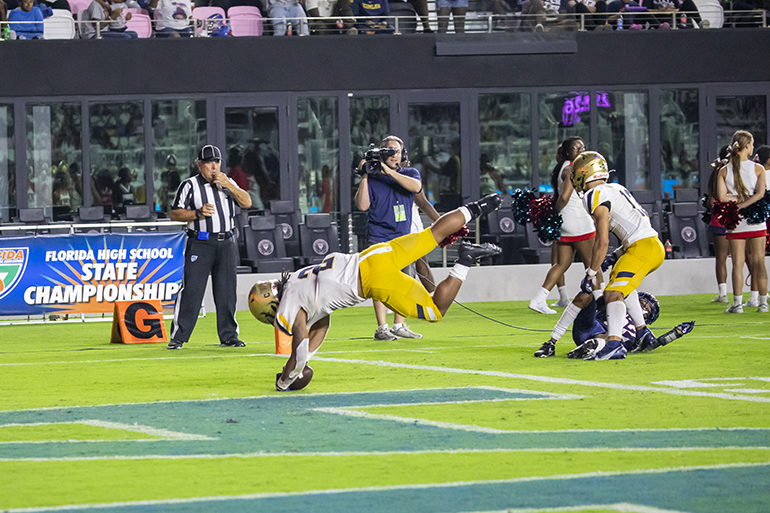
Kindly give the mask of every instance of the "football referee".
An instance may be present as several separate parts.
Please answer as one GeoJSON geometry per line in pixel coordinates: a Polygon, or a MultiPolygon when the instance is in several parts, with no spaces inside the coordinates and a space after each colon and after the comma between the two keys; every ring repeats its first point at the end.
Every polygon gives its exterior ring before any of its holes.
{"type": "Polygon", "coordinates": [[[218,336],[222,347],[242,347],[246,344],[238,338],[239,328],[235,318],[237,281],[236,270],[239,254],[234,233],[234,208],[236,203],[243,208],[251,207],[251,197],[220,170],[222,153],[215,145],[206,145],[198,153],[197,166],[200,173],[181,182],[176,194],[170,213],[171,220],[188,222],[182,285],[176,300],[168,349],[181,349],[189,339],[195,326],[204,294],[208,275],[212,278],[214,303],[216,307],[218,336]]]}

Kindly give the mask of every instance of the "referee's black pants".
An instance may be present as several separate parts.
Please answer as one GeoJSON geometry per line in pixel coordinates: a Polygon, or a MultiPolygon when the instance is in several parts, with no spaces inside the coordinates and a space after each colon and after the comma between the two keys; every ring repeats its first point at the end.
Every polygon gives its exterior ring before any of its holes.
{"type": "Polygon", "coordinates": [[[238,337],[239,330],[235,317],[237,298],[237,277],[236,270],[238,259],[238,250],[235,236],[221,241],[214,240],[202,241],[189,235],[185,247],[185,258],[182,287],[177,296],[171,331],[171,339],[180,342],[188,342],[197,321],[208,278],[211,274],[213,289],[213,296],[216,309],[217,329],[220,342],[226,342],[238,337]]]}

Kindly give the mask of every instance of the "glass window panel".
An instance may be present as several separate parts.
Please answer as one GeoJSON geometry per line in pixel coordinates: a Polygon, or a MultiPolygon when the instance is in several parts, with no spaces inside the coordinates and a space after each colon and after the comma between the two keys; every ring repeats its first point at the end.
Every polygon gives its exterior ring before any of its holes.
{"type": "Polygon", "coordinates": [[[651,189],[650,179],[649,152],[648,94],[643,92],[612,92],[598,91],[596,95],[596,103],[598,110],[598,144],[596,150],[606,158],[610,169],[615,169],[617,181],[631,191],[651,189]]]}
{"type": "Polygon", "coordinates": [[[699,188],[699,98],[697,89],[671,89],[661,91],[660,106],[661,181],[663,198],[672,198],[674,188],[699,188]]]}
{"type": "Polygon", "coordinates": [[[225,109],[225,132],[228,155],[232,155],[236,160],[239,154],[241,158],[241,167],[248,181],[248,191],[252,200],[252,210],[262,210],[269,205],[269,200],[280,199],[280,168],[278,107],[230,107],[225,109]]]}
{"type": "Polygon", "coordinates": [[[196,160],[199,149],[207,143],[206,100],[159,100],[152,102],[153,182],[153,208],[158,212],[167,213],[182,180],[197,172],[196,160]]]}
{"type": "Polygon", "coordinates": [[[717,149],[731,142],[733,134],[738,130],[746,130],[752,133],[755,141],[755,148],[767,142],[766,96],[721,96],[716,98],[717,149]]]}
{"type": "Polygon", "coordinates": [[[538,95],[538,108],[539,130],[538,144],[539,162],[539,191],[544,192],[552,192],[551,177],[557,162],[557,149],[565,139],[574,136],[581,137],[585,143],[587,148],[591,148],[590,143],[590,111],[591,105],[589,92],[584,91],[573,91],[561,93],[547,93],[538,95]]]}
{"type": "Polygon", "coordinates": [[[145,163],[144,122],[143,101],[124,101],[109,103],[89,103],[90,153],[92,204],[110,206],[118,213],[125,210],[125,206],[133,204],[146,204],[145,163]]]}
{"type": "Polygon", "coordinates": [[[10,222],[12,217],[11,209],[16,207],[15,151],[14,122],[14,113],[12,105],[0,105],[0,221],[5,222],[10,222]]]}
{"type": "Polygon", "coordinates": [[[82,124],[81,107],[79,103],[33,104],[26,105],[27,129],[27,157],[29,177],[28,190],[28,207],[53,208],[53,219],[66,218],[83,205],[82,150],[81,136],[82,124]]]}
{"type": "Polygon", "coordinates": [[[430,104],[409,104],[408,109],[409,131],[409,158],[413,167],[420,171],[427,197],[439,212],[446,212],[462,205],[462,186],[460,116],[460,103],[432,103],[430,104]]]}
{"type": "Polygon", "coordinates": [[[504,192],[517,188],[529,188],[531,183],[531,146],[530,142],[531,128],[530,95],[526,93],[517,94],[483,94],[479,96],[480,193],[482,196],[496,191],[504,192]]]}
{"type": "Polygon", "coordinates": [[[303,214],[319,212],[339,212],[339,137],[338,102],[336,98],[298,98],[298,128],[299,188],[299,207],[303,214]]]}

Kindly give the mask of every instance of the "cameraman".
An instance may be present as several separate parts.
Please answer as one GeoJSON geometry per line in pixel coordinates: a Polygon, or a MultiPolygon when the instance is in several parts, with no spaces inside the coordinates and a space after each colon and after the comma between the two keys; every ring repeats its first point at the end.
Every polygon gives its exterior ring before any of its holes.
{"type": "MultiPolygon", "coordinates": [[[[386,242],[411,232],[413,206],[415,194],[422,190],[421,174],[415,168],[407,167],[410,163],[404,157],[404,143],[400,138],[390,135],[383,139],[381,148],[367,151],[365,160],[360,161],[357,167],[357,172],[362,178],[355,196],[356,208],[368,212],[368,237],[369,245],[386,242]]],[[[374,340],[395,340],[399,338],[422,338],[422,335],[412,332],[404,322],[404,317],[395,313],[393,329],[388,328],[386,315],[387,307],[379,301],[373,301],[378,326],[374,336],[374,340]]],[[[414,263],[403,271],[414,277],[414,263]]]]}

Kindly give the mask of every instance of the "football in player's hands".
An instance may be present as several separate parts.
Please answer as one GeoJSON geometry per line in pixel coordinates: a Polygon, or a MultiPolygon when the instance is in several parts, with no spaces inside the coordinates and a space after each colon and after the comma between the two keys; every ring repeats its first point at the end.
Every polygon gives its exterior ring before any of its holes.
{"type": "Polygon", "coordinates": [[[304,388],[309,384],[313,377],[313,369],[308,365],[306,365],[303,370],[302,377],[298,377],[289,387],[289,390],[295,391],[300,390],[304,388]]]}

